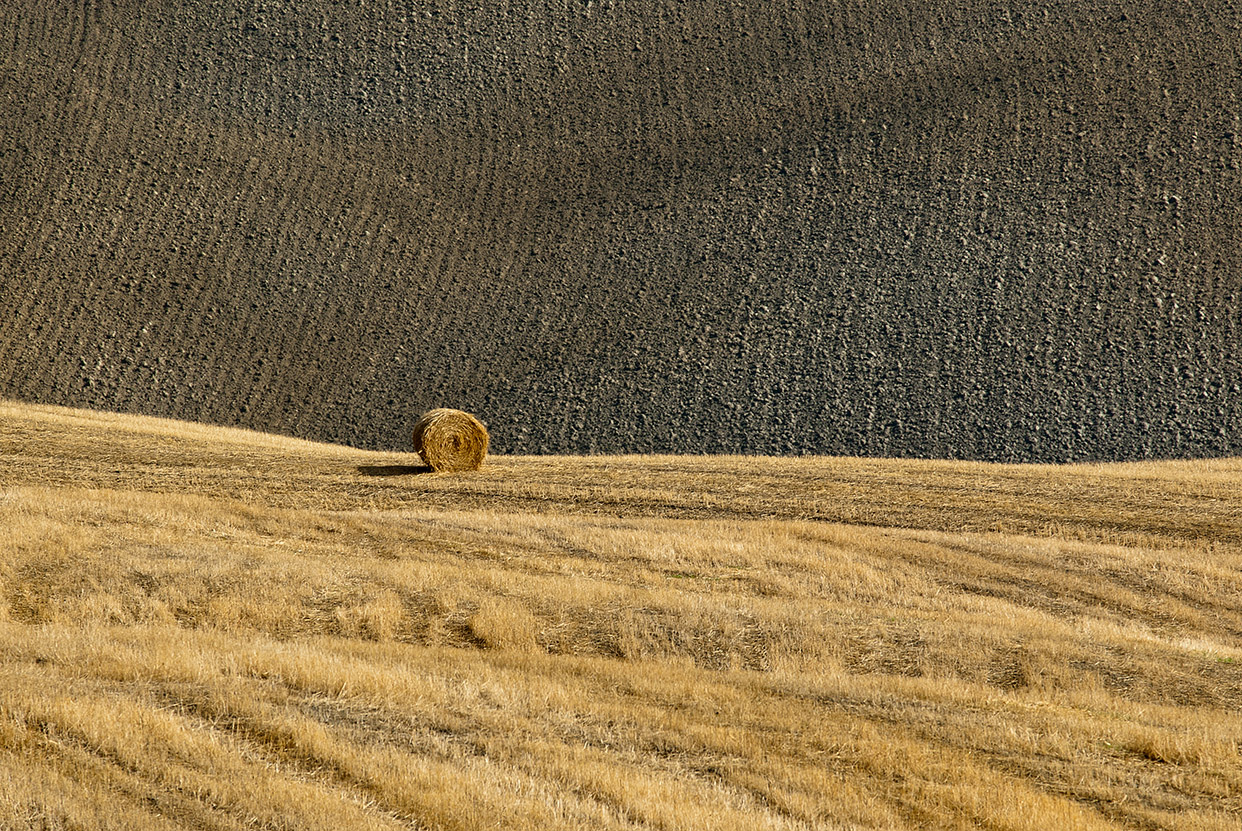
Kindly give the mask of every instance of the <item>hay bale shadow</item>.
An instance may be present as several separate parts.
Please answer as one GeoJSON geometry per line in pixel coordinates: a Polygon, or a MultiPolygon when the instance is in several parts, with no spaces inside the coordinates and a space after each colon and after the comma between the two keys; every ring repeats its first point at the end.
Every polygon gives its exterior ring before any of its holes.
{"type": "Polygon", "coordinates": [[[362,465],[356,468],[361,475],[374,477],[389,476],[415,475],[433,473],[434,469],[427,465],[362,465]]]}

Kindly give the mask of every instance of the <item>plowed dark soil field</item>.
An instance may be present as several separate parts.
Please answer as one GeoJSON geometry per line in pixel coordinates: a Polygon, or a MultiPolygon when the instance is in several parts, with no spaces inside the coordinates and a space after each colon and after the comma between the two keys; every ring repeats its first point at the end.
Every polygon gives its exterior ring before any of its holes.
{"type": "Polygon", "coordinates": [[[921,2],[509,0],[387,2],[8,0],[0,5],[0,396],[230,424],[373,448],[408,448],[411,423],[433,405],[469,408],[489,423],[496,452],[826,453],[1050,461],[1242,454],[1242,8],[1230,0],[1139,2],[921,2]]]}

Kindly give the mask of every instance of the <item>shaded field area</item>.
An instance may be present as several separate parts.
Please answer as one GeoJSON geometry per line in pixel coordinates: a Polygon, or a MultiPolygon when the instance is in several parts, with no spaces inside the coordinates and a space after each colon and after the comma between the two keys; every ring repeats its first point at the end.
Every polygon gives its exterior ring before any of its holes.
{"type": "Polygon", "coordinates": [[[1234,2],[1043,1],[1001,8],[986,2],[593,2],[421,0],[405,4],[146,2],[17,0],[0,10],[0,395],[22,400],[175,417],[372,448],[406,448],[412,420],[435,405],[481,413],[500,452],[832,454],[1051,462],[1235,456],[1242,452],[1242,258],[1238,194],[1242,189],[1242,19],[1234,2]]]}
{"type": "Polygon", "coordinates": [[[3,403],[0,421],[0,823],[33,828],[379,828],[858,829],[923,828],[1236,829],[1242,806],[1242,536],[1242,465],[1237,461],[1051,466],[813,458],[493,457],[477,474],[427,474],[413,454],[386,454],[156,419],[3,403]]]}

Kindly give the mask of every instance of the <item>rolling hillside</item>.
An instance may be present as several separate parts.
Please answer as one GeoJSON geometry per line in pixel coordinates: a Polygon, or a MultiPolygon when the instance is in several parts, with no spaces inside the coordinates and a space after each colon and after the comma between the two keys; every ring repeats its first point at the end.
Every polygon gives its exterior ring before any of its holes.
{"type": "Polygon", "coordinates": [[[1030,461],[1238,455],[1242,450],[1242,207],[1242,16],[1234,2],[905,2],[517,0],[335,3],[10,0],[0,11],[0,394],[29,401],[171,416],[373,448],[407,448],[409,424],[432,405],[456,405],[482,414],[500,452],[826,453],[1030,461]]]}
{"type": "Polygon", "coordinates": [[[1228,461],[1057,467],[833,458],[493,457],[478,474],[427,474],[412,455],[377,453],[200,425],[0,402],[0,827],[43,829],[663,829],[1154,829],[1237,831],[1242,810],[1242,462],[1228,461]]]}

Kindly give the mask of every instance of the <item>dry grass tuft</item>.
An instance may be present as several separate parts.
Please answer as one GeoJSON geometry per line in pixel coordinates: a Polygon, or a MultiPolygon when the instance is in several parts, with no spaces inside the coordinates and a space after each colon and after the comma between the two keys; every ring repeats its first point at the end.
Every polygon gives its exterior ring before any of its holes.
{"type": "Polygon", "coordinates": [[[537,647],[536,640],[539,630],[539,623],[536,617],[521,604],[510,599],[501,597],[486,597],[469,620],[469,628],[472,635],[488,648],[530,651],[537,647]]]}
{"type": "Polygon", "coordinates": [[[405,607],[398,595],[390,590],[382,590],[379,595],[363,602],[338,607],[335,613],[342,635],[352,638],[361,638],[377,641],[388,641],[397,636],[408,623],[405,607]]]}
{"type": "Polygon", "coordinates": [[[485,425],[472,415],[461,410],[438,408],[425,413],[413,428],[413,442],[415,450],[429,466],[438,472],[451,472],[479,470],[487,453],[489,436],[485,425]]]}

